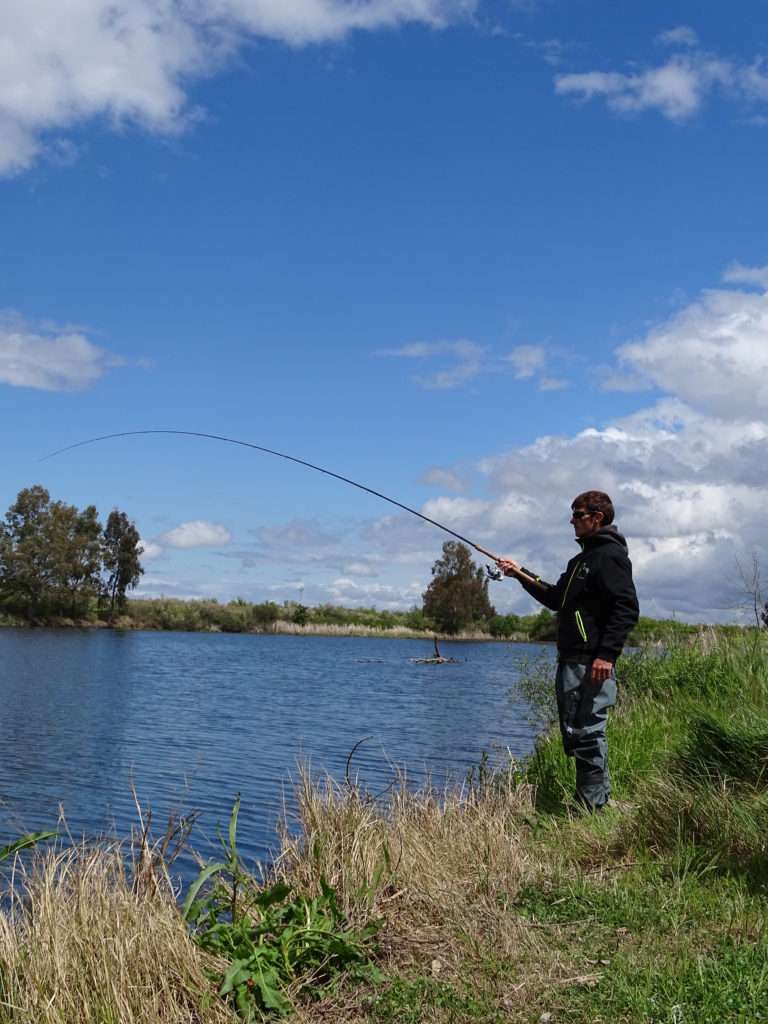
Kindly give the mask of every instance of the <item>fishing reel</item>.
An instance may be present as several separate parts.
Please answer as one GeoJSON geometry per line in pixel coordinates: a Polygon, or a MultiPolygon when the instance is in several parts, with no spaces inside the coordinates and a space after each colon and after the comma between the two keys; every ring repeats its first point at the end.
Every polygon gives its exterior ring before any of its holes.
{"type": "Polygon", "coordinates": [[[487,563],[485,567],[486,570],[487,578],[494,581],[500,581],[505,577],[501,570],[498,569],[487,563]]]}

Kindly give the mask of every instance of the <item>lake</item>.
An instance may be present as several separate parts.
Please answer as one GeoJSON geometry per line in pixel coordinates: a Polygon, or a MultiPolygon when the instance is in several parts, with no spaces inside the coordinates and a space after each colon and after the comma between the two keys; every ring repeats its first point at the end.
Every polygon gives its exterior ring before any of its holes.
{"type": "MultiPolygon", "coordinates": [[[[192,837],[195,848],[208,855],[218,827],[225,827],[236,793],[242,794],[238,844],[245,859],[267,860],[276,846],[275,825],[299,758],[343,780],[348,755],[359,740],[370,737],[355,753],[351,772],[373,790],[384,788],[392,777],[392,764],[405,768],[414,784],[428,774],[439,783],[461,778],[485,751],[526,756],[535,740],[527,703],[514,689],[523,661],[554,656],[551,647],[495,643],[441,643],[442,654],[461,659],[457,665],[419,665],[410,659],[433,654],[429,640],[230,634],[1,629],[0,634],[0,747],[0,845],[26,831],[56,827],[60,805],[73,837],[106,833],[127,836],[137,817],[130,785],[134,785],[143,806],[151,806],[159,835],[170,811],[202,812],[192,837]]],[[[179,870],[188,877],[193,863],[181,861],[179,870]]]]}

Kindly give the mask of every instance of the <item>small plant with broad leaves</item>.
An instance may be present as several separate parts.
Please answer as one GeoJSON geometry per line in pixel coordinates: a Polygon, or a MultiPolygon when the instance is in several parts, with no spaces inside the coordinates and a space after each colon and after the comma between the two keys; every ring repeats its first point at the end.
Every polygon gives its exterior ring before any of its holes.
{"type": "Polygon", "coordinates": [[[228,961],[218,993],[232,1003],[244,1021],[252,1022],[286,1014],[293,1008],[289,997],[317,996],[343,977],[376,981],[380,975],[370,958],[372,941],[381,924],[375,921],[356,931],[348,926],[332,888],[321,880],[321,895],[313,896],[296,893],[282,881],[262,889],[243,867],[236,846],[236,831],[240,800],[238,796],[231,815],[227,839],[221,838],[225,859],[204,868],[190,888],[182,910],[200,947],[228,961]]]}

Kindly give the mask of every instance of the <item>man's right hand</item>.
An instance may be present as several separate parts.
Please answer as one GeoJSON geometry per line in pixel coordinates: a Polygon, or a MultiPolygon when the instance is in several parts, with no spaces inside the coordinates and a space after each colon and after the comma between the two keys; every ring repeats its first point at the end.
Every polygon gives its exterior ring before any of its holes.
{"type": "Polygon", "coordinates": [[[498,559],[496,563],[500,571],[506,576],[510,576],[517,577],[520,571],[521,567],[518,563],[510,559],[498,559]]]}

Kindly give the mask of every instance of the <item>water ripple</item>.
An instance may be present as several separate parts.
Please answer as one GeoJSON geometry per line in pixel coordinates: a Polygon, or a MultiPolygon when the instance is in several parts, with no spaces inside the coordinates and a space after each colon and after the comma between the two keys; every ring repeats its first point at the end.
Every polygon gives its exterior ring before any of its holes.
{"type": "MultiPolygon", "coordinates": [[[[28,631],[0,629],[1,689],[0,741],[5,755],[0,766],[0,843],[23,831],[53,827],[61,804],[73,836],[110,832],[125,836],[137,819],[131,785],[144,806],[151,806],[160,831],[170,811],[201,810],[197,847],[223,827],[236,793],[242,793],[240,845],[245,857],[265,860],[276,845],[275,827],[298,760],[343,779],[349,753],[362,737],[371,737],[355,751],[351,772],[374,791],[391,781],[393,765],[404,767],[415,784],[428,773],[439,781],[462,777],[484,750],[509,749],[515,757],[527,755],[534,741],[525,702],[514,690],[521,661],[543,650],[530,645],[444,643],[444,653],[461,659],[457,665],[419,665],[408,659],[431,655],[429,642],[387,639],[93,631],[28,631]]],[[[194,870],[190,861],[181,863],[184,875],[194,870]]]]}

